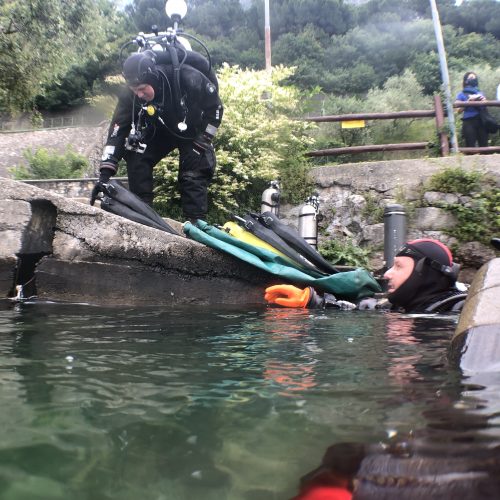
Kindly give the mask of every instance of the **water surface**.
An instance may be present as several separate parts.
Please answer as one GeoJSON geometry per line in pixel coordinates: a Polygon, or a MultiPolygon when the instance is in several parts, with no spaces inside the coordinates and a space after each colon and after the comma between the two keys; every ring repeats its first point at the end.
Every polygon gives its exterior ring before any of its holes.
{"type": "Polygon", "coordinates": [[[87,305],[37,304],[4,305],[0,312],[0,499],[5,500],[60,499],[118,499],[123,500],[202,499],[267,500],[287,499],[297,492],[298,478],[318,465],[327,446],[338,441],[378,442],[425,428],[433,418],[432,408],[454,406],[464,395],[460,372],[446,363],[446,350],[457,318],[423,318],[376,312],[313,311],[281,309],[213,309],[201,307],[157,308],[100,308],[87,305]]]}

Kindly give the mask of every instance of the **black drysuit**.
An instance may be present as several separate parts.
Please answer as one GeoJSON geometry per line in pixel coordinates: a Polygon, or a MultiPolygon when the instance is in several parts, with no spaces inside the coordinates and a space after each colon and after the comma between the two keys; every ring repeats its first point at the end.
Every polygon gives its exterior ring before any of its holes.
{"type": "Polygon", "coordinates": [[[199,147],[199,138],[209,131],[208,136],[214,136],[222,118],[223,108],[218,93],[217,82],[212,72],[211,79],[190,65],[184,63],[180,68],[180,96],[176,96],[172,65],[156,65],[159,77],[157,84],[153,86],[155,93],[154,100],[146,103],[137,98],[129,88],[119,98],[110,126],[102,160],[101,169],[107,168],[112,170],[121,158],[126,159],[129,184],[129,189],[147,203],[151,204],[153,199],[153,167],[174,149],[178,149],[180,155],[178,178],[184,215],[188,218],[204,218],[207,212],[207,190],[214,173],[216,162],[214,150],[210,140],[202,139],[203,147],[199,147]],[[139,142],[147,145],[143,152],[134,151],[126,146],[130,132],[141,128],[142,136],[139,142]],[[145,109],[148,105],[154,105],[152,117],[145,109]],[[180,122],[185,122],[185,130],[181,130],[178,126],[180,122]]]}

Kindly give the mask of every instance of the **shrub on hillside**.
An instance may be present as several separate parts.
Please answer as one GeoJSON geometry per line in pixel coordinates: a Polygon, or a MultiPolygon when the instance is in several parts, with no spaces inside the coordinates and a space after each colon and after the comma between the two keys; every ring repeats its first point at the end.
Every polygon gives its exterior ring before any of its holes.
{"type": "Polygon", "coordinates": [[[29,164],[26,166],[22,165],[13,167],[9,169],[15,179],[19,180],[34,179],[54,179],[79,178],[90,167],[87,158],[69,149],[63,154],[59,154],[48,150],[43,147],[34,152],[28,149],[23,154],[29,164]]]}
{"type": "MultiPolygon", "coordinates": [[[[338,95],[328,95],[323,104],[323,113],[327,115],[335,115],[359,113],[382,113],[412,110],[433,109],[432,98],[425,95],[415,76],[410,70],[406,70],[402,75],[390,77],[381,88],[371,88],[365,97],[338,95]]],[[[391,120],[368,120],[363,128],[346,129],[342,128],[340,123],[322,123],[316,134],[318,148],[323,149],[350,146],[411,142],[437,141],[436,129],[434,119],[393,119],[391,120]]],[[[328,163],[336,162],[341,163],[380,159],[385,157],[392,158],[397,158],[398,153],[388,153],[353,154],[326,158],[328,163]]],[[[412,157],[406,150],[403,154],[405,158],[412,157]]]]}

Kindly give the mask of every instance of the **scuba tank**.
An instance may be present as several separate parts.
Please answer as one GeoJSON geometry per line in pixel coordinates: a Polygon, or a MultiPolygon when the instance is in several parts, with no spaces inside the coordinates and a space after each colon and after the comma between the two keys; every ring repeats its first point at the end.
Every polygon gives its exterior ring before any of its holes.
{"type": "Polygon", "coordinates": [[[318,230],[317,230],[319,203],[318,194],[314,193],[312,196],[308,197],[305,203],[301,208],[299,212],[299,218],[298,231],[300,235],[308,244],[317,249],[317,236],[318,230]]]}
{"type": "Polygon", "coordinates": [[[279,217],[280,188],[278,180],[274,180],[270,182],[270,186],[262,192],[261,207],[261,213],[267,212],[271,212],[279,217]]]}

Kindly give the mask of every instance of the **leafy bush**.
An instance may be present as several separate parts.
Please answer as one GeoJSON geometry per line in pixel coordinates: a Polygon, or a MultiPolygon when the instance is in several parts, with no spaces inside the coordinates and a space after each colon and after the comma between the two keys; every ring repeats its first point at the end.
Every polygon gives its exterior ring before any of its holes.
{"type": "Polygon", "coordinates": [[[450,167],[452,168],[447,168],[431,177],[428,182],[428,186],[430,190],[446,193],[452,193],[469,194],[473,191],[479,188],[481,179],[484,177],[482,173],[475,171],[467,171],[459,167],[450,167]]]}
{"type": "MultiPolygon", "coordinates": [[[[208,219],[212,222],[222,222],[228,219],[229,214],[258,209],[262,192],[272,180],[280,177],[283,199],[296,204],[312,193],[312,182],[308,179],[309,162],[303,154],[311,148],[313,141],[307,134],[310,129],[315,128],[313,124],[295,119],[302,116],[302,104],[305,100],[304,94],[294,87],[281,84],[293,73],[292,69],[276,66],[272,72],[246,70],[225,65],[218,73],[221,98],[224,104],[224,118],[215,142],[217,166],[213,182],[209,189],[209,210],[208,219]]],[[[170,155],[155,166],[155,176],[157,183],[155,190],[155,207],[161,214],[176,218],[181,217],[180,198],[177,185],[178,159],[175,155],[170,155]]]]}
{"type": "Polygon", "coordinates": [[[495,182],[483,173],[475,171],[467,171],[458,167],[445,169],[431,177],[427,184],[429,189],[446,193],[455,193],[469,197],[470,201],[463,203],[443,204],[443,208],[454,214],[457,219],[457,225],[452,229],[448,231],[449,235],[454,237],[461,242],[477,241],[488,244],[490,239],[500,234],[500,189],[495,186],[495,182]]]}
{"type": "Polygon", "coordinates": [[[456,216],[458,222],[455,228],[447,232],[462,242],[478,241],[488,245],[492,237],[497,237],[500,232],[500,189],[495,188],[483,192],[474,196],[472,202],[465,206],[461,204],[451,204],[445,207],[456,216]]]}
{"type": "Polygon", "coordinates": [[[369,249],[359,247],[353,240],[347,239],[343,240],[337,239],[331,239],[319,247],[319,251],[324,258],[333,264],[343,265],[357,267],[366,267],[368,264],[369,249]]]}
{"type": "Polygon", "coordinates": [[[80,177],[89,167],[87,158],[68,149],[64,154],[59,154],[48,150],[44,148],[40,148],[35,153],[30,150],[25,150],[23,155],[28,162],[28,166],[17,166],[10,169],[14,179],[20,180],[29,179],[60,179],[80,177]]]}

